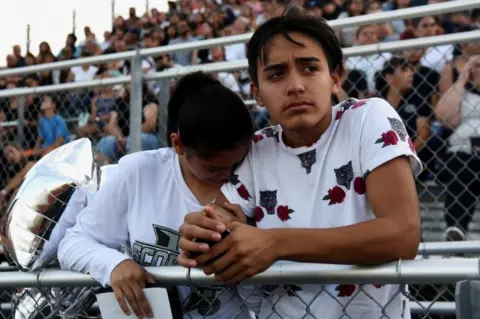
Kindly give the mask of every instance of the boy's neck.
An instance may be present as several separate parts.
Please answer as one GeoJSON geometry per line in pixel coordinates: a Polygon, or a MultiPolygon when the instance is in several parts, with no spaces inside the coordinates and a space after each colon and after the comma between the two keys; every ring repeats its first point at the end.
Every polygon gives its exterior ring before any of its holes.
{"type": "Polygon", "coordinates": [[[294,131],[290,131],[283,129],[283,137],[284,144],[292,148],[307,147],[312,145],[317,142],[320,138],[327,130],[331,123],[332,119],[332,109],[330,106],[328,113],[318,122],[316,126],[311,128],[307,128],[303,130],[294,131]]]}
{"type": "Polygon", "coordinates": [[[47,110],[44,112],[45,116],[45,117],[49,118],[53,118],[55,115],[55,111],[51,110],[47,110]]]}

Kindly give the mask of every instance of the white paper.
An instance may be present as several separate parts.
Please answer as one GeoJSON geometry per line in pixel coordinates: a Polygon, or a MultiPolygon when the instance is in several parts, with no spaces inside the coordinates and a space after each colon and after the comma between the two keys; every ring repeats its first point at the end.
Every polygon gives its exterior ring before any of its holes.
{"type": "MultiPolygon", "coordinates": [[[[152,310],[154,319],[173,319],[169,300],[167,290],[163,288],[147,288],[143,290],[152,310]]],[[[137,318],[137,317],[126,300],[126,302],[130,310],[130,316],[125,315],[119,305],[113,292],[108,293],[102,293],[96,295],[101,315],[103,319],[110,319],[137,318]]]]}

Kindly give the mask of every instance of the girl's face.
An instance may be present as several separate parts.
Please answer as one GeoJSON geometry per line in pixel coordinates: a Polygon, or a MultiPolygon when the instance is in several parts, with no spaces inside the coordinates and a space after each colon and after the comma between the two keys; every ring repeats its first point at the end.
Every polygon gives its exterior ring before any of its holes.
{"type": "Polygon", "coordinates": [[[17,148],[11,145],[7,145],[4,150],[5,151],[5,155],[8,161],[15,164],[21,163],[20,162],[22,158],[22,154],[21,151],[17,148]]]}

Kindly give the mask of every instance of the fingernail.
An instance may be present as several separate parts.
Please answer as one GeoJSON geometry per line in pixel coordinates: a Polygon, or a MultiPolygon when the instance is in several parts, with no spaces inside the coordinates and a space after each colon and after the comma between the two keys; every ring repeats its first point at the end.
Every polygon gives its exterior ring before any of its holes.
{"type": "Polygon", "coordinates": [[[213,239],[213,240],[217,241],[221,240],[221,235],[218,233],[213,233],[212,237],[213,239]]]}
{"type": "Polygon", "coordinates": [[[216,227],[219,232],[222,233],[226,230],[226,226],[222,224],[218,224],[217,227],[216,227]]]}
{"type": "Polygon", "coordinates": [[[209,245],[207,244],[201,244],[199,248],[204,251],[207,251],[209,249],[209,245]]]}

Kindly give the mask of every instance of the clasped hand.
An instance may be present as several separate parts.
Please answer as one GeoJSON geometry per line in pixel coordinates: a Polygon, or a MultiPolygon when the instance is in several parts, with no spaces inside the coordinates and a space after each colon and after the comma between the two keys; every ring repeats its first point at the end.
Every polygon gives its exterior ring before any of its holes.
{"type": "Polygon", "coordinates": [[[238,205],[226,204],[224,208],[217,205],[208,205],[203,212],[197,212],[186,215],[184,223],[180,228],[180,237],[179,245],[182,252],[176,262],[185,267],[201,267],[206,275],[214,274],[216,280],[228,285],[236,285],[253,276],[264,271],[276,261],[274,238],[270,230],[265,230],[247,225],[243,213],[238,205]],[[216,243],[213,245],[193,241],[193,238],[216,243]],[[197,258],[190,258],[188,253],[202,253],[197,258]],[[231,233],[222,240],[220,235],[227,230],[231,233]]]}

